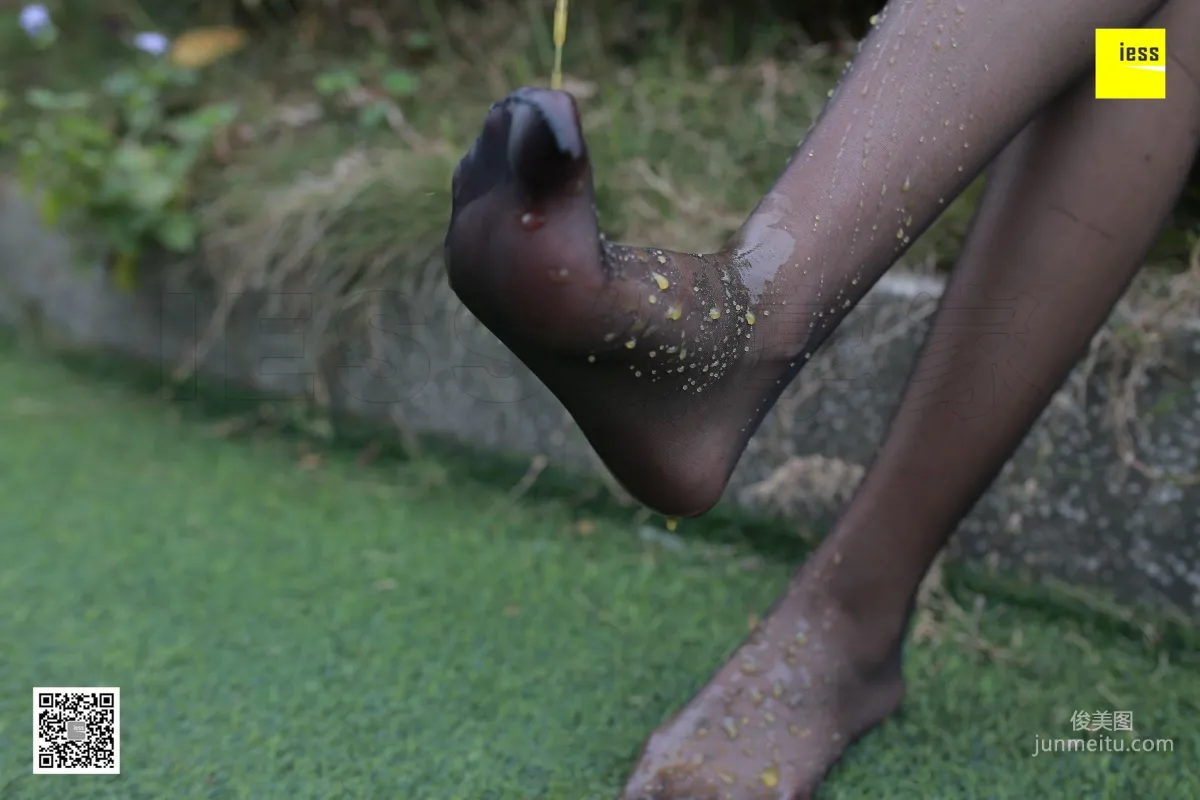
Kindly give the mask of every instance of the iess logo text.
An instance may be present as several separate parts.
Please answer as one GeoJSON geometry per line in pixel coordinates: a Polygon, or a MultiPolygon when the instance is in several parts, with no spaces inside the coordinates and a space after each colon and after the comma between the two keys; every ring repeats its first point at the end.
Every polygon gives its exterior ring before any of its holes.
{"type": "Polygon", "coordinates": [[[1130,29],[1096,29],[1095,75],[1096,99],[1166,99],[1166,29],[1130,29]]]}

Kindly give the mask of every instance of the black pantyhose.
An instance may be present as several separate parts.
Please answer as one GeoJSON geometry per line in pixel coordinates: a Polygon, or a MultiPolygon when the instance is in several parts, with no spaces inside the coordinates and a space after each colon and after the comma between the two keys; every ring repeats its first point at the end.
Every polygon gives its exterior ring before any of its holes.
{"type": "Polygon", "coordinates": [[[911,599],[931,560],[1025,435],[1128,283],[1180,192],[1200,139],[1200,5],[1189,0],[1017,0],[893,0],[813,130],[729,248],[707,257],[612,245],[600,238],[592,205],[590,171],[572,100],[558,93],[527,89],[496,106],[458,174],[446,255],[450,279],[461,298],[563,401],[613,472],[636,496],[665,513],[698,514],[716,500],[748,439],[781,390],[847,311],[970,180],[994,160],[988,186],[941,307],[882,450],[839,523],[761,625],[706,688],[649,740],[624,796],[655,799],[808,798],[847,744],[896,708],[903,696],[899,652],[911,599]],[[1089,75],[1095,27],[1167,28],[1167,101],[1095,101],[1089,75]]]}

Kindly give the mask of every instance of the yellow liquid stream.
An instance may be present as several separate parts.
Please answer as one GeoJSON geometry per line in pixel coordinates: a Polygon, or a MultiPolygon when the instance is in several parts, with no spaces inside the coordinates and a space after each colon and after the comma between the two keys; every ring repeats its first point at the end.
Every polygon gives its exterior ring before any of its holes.
{"type": "Polygon", "coordinates": [[[551,88],[557,90],[562,89],[562,52],[566,36],[568,0],[557,0],[556,5],[553,29],[553,40],[555,47],[555,55],[551,78],[551,88]]]}

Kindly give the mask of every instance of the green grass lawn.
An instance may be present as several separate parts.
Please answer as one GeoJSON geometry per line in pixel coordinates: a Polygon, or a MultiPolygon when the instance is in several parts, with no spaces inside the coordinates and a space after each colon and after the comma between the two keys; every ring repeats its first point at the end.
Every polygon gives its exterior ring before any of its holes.
{"type": "MultiPolygon", "coordinates": [[[[785,582],[791,566],[740,551],[720,557],[702,540],[664,549],[618,517],[600,517],[581,529],[578,509],[563,501],[511,500],[504,485],[456,480],[454,465],[386,462],[360,467],[350,453],[298,462],[294,442],[262,438],[231,441],[191,415],[118,384],[101,382],[5,348],[0,353],[0,796],[8,800],[91,798],[335,798],[612,800],[644,735],[702,683],[785,582]],[[30,775],[30,689],[36,685],[117,685],[123,692],[123,767],[120,777],[30,775]]],[[[911,698],[903,715],[867,739],[834,773],[823,798],[1200,798],[1200,671],[1087,623],[990,601],[970,624],[927,637],[908,651],[911,698]],[[1174,739],[1173,753],[1030,755],[1034,735],[1070,737],[1074,709],[1131,711],[1139,736],[1174,739]]]]}

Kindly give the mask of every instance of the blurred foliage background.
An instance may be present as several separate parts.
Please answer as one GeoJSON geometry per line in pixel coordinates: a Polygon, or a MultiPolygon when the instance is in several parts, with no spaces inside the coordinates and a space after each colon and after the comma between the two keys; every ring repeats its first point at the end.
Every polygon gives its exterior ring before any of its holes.
{"type": "MultiPolygon", "coordinates": [[[[53,46],[39,50],[13,24],[0,25],[0,92],[28,98],[30,89],[94,93],[86,109],[75,108],[76,124],[46,123],[47,102],[24,104],[43,130],[10,130],[11,154],[39,150],[25,171],[61,188],[42,200],[48,221],[58,222],[73,209],[107,230],[108,260],[128,266],[143,249],[206,250],[211,261],[237,265],[239,284],[277,283],[282,262],[327,272],[384,273],[424,274],[438,250],[448,214],[449,172],[475,136],[488,104],[520,85],[547,82],[553,55],[551,36],[553,0],[111,0],[46,2],[60,32],[53,46]],[[109,92],[115,73],[132,73],[136,84],[153,84],[153,124],[132,125],[129,96],[109,92]],[[171,74],[139,55],[132,68],[130,43],[150,30],[173,42],[171,74]],[[124,188],[169,181],[172,188],[150,206],[132,189],[103,191],[109,173],[124,188]],[[71,129],[77,141],[57,141],[45,131],[71,129]],[[135,127],[137,159],[126,153],[135,127]],[[194,133],[185,143],[176,133],[183,125],[194,133]]],[[[800,3],[783,0],[672,0],[577,3],[572,4],[564,61],[567,87],[579,100],[596,170],[600,220],[611,237],[694,251],[718,247],[768,188],[813,120],[882,1],[836,0],[800,3]]],[[[981,185],[977,181],[909,251],[903,265],[921,272],[951,267],[981,185]]],[[[1186,266],[1200,212],[1200,183],[1194,179],[1149,263],[1176,273],[1186,266]]],[[[217,267],[217,283],[235,281],[229,267],[217,267]]],[[[5,117],[21,119],[21,103],[13,102],[5,117]]],[[[21,8],[10,0],[0,13],[21,8]]]]}

